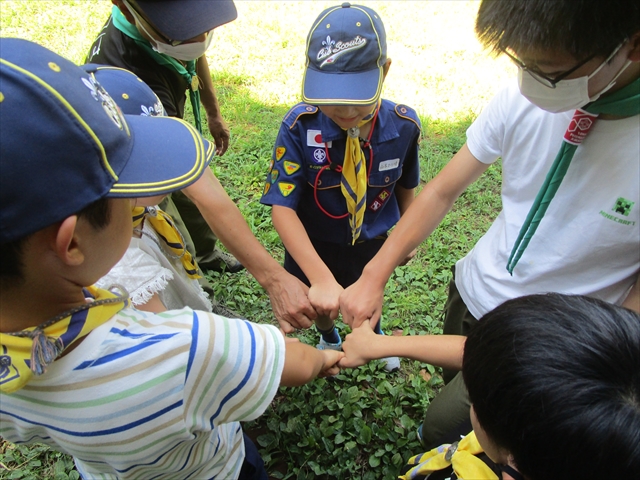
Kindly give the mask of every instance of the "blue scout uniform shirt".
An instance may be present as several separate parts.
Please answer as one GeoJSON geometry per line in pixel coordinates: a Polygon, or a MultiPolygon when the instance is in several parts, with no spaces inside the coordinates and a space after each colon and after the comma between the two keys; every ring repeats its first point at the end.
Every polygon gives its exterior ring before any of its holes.
{"type": "MultiPolygon", "coordinates": [[[[291,109],[283,119],[277,139],[261,202],[267,205],[279,205],[294,209],[304,226],[309,238],[336,243],[351,243],[351,233],[347,217],[334,219],[325,214],[318,206],[314,197],[314,185],[317,179],[317,195],[319,203],[326,211],[335,216],[344,215],[347,211],[346,201],[340,187],[342,174],[329,168],[321,169],[329,164],[342,165],[346,146],[346,132],[326,116],[315,106],[300,103],[291,109]]],[[[394,190],[396,184],[407,189],[415,188],[419,182],[419,169],[418,148],[421,131],[420,121],[413,109],[383,99],[370,141],[372,150],[363,146],[368,174],[366,209],[359,241],[369,240],[386,233],[401,218],[394,190]]]]}

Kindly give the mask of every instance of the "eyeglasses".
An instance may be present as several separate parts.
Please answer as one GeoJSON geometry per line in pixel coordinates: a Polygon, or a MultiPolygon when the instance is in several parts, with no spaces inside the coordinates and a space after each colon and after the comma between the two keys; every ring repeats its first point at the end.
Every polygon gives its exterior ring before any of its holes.
{"type": "Polygon", "coordinates": [[[527,66],[525,63],[516,56],[505,49],[503,51],[518,67],[527,72],[536,80],[547,87],[552,88],[556,88],[556,84],[570,75],[595,57],[596,55],[594,54],[586,58],[570,69],[552,78],[539,71],[527,66]]]}

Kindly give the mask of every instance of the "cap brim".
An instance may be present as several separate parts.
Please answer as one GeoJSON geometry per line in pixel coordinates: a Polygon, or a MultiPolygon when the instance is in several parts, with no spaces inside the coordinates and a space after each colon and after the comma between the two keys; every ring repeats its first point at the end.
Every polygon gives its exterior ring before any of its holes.
{"type": "Polygon", "coordinates": [[[160,32],[169,38],[176,41],[188,40],[237,18],[237,10],[232,0],[137,0],[136,4],[141,8],[144,14],[160,32]]]}
{"type": "Polygon", "coordinates": [[[196,181],[204,172],[215,153],[215,148],[212,143],[202,138],[194,127],[182,120],[171,117],[153,117],[133,115],[125,115],[133,138],[133,147],[128,162],[119,174],[118,179],[107,196],[129,198],[167,194],[186,187],[196,181]]]}
{"type": "Polygon", "coordinates": [[[375,103],[379,99],[383,83],[383,69],[379,68],[363,72],[351,73],[332,73],[322,72],[308,67],[304,73],[302,98],[304,102],[314,105],[339,105],[343,104],[358,105],[369,105],[375,103]]]}

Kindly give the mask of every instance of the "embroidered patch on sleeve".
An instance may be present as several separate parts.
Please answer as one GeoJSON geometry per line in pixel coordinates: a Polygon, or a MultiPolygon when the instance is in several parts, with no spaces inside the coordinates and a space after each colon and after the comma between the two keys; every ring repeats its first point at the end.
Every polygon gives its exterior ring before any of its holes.
{"type": "Polygon", "coordinates": [[[271,184],[267,182],[264,187],[263,192],[263,196],[267,194],[269,192],[271,185],[271,184]]]}
{"type": "Polygon", "coordinates": [[[286,148],[283,146],[277,146],[275,150],[275,157],[276,161],[280,161],[283,157],[286,152],[286,148]]]}
{"type": "Polygon", "coordinates": [[[296,187],[294,184],[285,182],[278,182],[278,187],[282,195],[285,197],[289,196],[294,190],[296,187]]]}
{"type": "MultiPolygon", "coordinates": [[[[320,130],[311,129],[307,131],[307,146],[316,147],[324,147],[325,143],[322,140],[322,134],[320,130]]],[[[332,142],[327,142],[326,144],[327,148],[331,148],[332,142]]]]}
{"type": "Polygon", "coordinates": [[[271,182],[274,183],[275,183],[279,175],[279,171],[276,169],[271,171],[271,182]]]}
{"type": "Polygon", "coordinates": [[[296,163],[291,161],[285,160],[283,164],[285,171],[287,175],[291,175],[300,169],[300,165],[296,163]]]}
{"type": "Polygon", "coordinates": [[[381,208],[389,197],[390,197],[390,193],[388,190],[384,189],[379,194],[376,198],[371,204],[369,208],[373,211],[375,212],[381,208]]]}
{"type": "Polygon", "coordinates": [[[271,159],[269,165],[268,169],[269,173],[273,168],[274,166],[274,161],[272,160],[271,159]]]}

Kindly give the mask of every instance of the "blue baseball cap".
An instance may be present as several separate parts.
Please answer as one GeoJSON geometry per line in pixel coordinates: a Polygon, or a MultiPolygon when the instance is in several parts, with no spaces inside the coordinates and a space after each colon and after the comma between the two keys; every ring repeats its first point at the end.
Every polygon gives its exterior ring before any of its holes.
{"type": "Polygon", "coordinates": [[[233,0],[136,0],[132,2],[158,30],[162,34],[174,41],[181,41],[188,40],[206,32],[210,31],[219,26],[231,22],[237,18],[237,11],[233,0]]]}
{"type": "Polygon", "coordinates": [[[306,55],[307,56],[302,95],[303,101],[315,105],[369,105],[375,103],[380,96],[384,78],[383,68],[387,60],[385,31],[383,23],[377,13],[368,7],[344,3],[340,6],[330,7],[322,12],[316,20],[307,38],[306,55]]]}
{"type": "Polygon", "coordinates": [[[123,114],[99,82],[76,65],[41,46],[22,39],[0,38],[0,123],[2,127],[0,139],[0,244],[22,238],[78,212],[95,201],[105,197],[127,198],[162,195],[188,186],[200,177],[214,154],[214,146],[202,138],[195,128],[180,119],[123,114]]]}
{"type": "Polygon", "coordinates": [[[80,67],[96,80],[110,95],[125,115],[166,116],[166,113],[160,99],[146,83],[131,71],[118,67],[94,64],[85,64],[80,67]]]}

